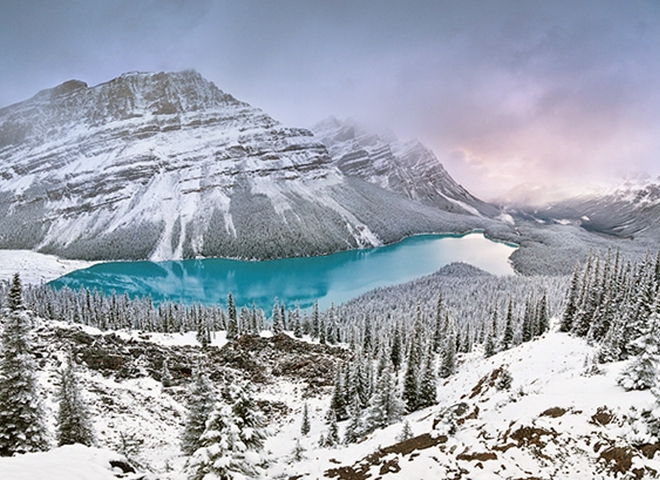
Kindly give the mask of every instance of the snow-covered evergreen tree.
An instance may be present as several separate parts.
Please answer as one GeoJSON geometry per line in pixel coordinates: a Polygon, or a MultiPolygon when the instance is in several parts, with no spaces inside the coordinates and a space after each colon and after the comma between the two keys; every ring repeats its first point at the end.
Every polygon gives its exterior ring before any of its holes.
{"type": "Polygon", "coordinates": [[[60,372],[59,377],[60,384],[57,394],[57,398],[59,406],[57,421],[57,440],[58,446],[73,444],[77,443],[92,447],[95,441],[89,410],[81,394],[81,389],[75,372],[73,360],[69,354],[66,365],[60,372]]]}
{"type": "Polygon", "coordinates": [[[422,409],[437,404],[437,385],[435,368],[434,363],[434,356],[433,349],[429,348],[425,357],[422,370],[420,377],[419,390],[419,395],[418,408],[422,409]]]}
{"type": "Polygon", "coordinates": [[[346,369],[346,365],[339,365],[335,377],[335,381],[330,403],[330,407],[327,419],[330,421],[332,414],[336,420],[344,420],[348,418],[346,393],[346,387],[343,374],[346,369]]]}
{"type": "Polygon", "coordinates": [[[398,324],[395,324],[394,330],[392,334],[392,339],[390,351],[390,358],[396,372],[398,372],[402,362],[402,344],[400,336],[400,332],[398,324]]]}
{"type": "Polygon", "coordinates": [[[360,404],[360,399],[356,396],[354,396],[349,407],[349,422],[345,430],[344,439],[344,443],[348,444],[356,442],[364,432],[362,421],[362,408],[360,404]]]}
{"type": "Polygon", "coordinates": [[[502,339],[502,350],[508,350],[513,346],[514,342],[514,323],[512,311],[512,300],[510,300],[508,304],[506,320],[505,321],[505,328],[504,333],[502,339]]]}
{"type": "Polygon", "coordinates": [[[442,294],[439,294],[436,306],[435,319],[435,324],[434,328],[432,341],[433,349],[435,353],[439,353],[442,347],[443,341],[446,334],[446,328],[444,320],[445,318],[443,300],[442,294]]]}
{"type": "Polygon", "coordinates": [[[22,285],[19,274],[15,273],[12,280],[7,297],[7,306],[10,312],[15,312],[20,310],[23,308],[22,291],[22,285]]]}
{"type": "Polygon", "coordinates": [[[450,326],[444,346],[441,353],[441,361],[439,371],[438,373],[441,378],[447,378],[456,372],[456,343],[454,330],[453,326],[450,326]]]}
{"type": "Polygon", "coordinates": [[[541,300],[538,304],[537,322],[537,330],[536,334],[540,336],[549,330],[550,326],[550,320],[548,312],[548,307],[547,294],[544,290],[541,300]]]}
{"type": "Polygon", "coordinates": [[[265,462],[261,454],[266,436],[264,428],[265,422],[262,415],[256,408],[256,403],[253,397],[251,385],[246,381],[233,385],[231,395],[233,402],[232,407],[219,402],[210,414],[203,433],[199,439],[199,446],[190,458],[190,467],[193,471],[190,480],[225,480],[259,476],[260,466],[265,462]]]}
{"type": "Polygon", "coordinates": [[[397,385],[396,378],[390,365],[386,365],[378,381],[374,392],[370,400],[364,421],[364,428],[365,432],[369,432],[379,428],[383,428],[391,424],[399,421],[406,410],[406,405],[403,400],[401,393],[397,385]]]}
{"type": "Polygon", "coordinates": [[[404,424],[403,428],[401,432],[397,437],[397,441],[402,442],[410,439],[413,438],[414,434],[413,435],[412,429],[408,420],[406,420],[404,424]]]}
{"type": "Polygon", "coordinates": [[[302,328],[300,317],[300,308],[298,303],[296,303],[295,309],[293,313],[293,324],[292,326],[295,339],[296,338],[302,338],[303,333],[302,328]]]}
{"type": "Polygon", "coordinates": [[[278,300],[279,299],[275,298],[273,307],[272,312],[272,331],[274,335],[282,333],[284,329],[283,324],[281,317],[281,313],[278,300]]]}
{"type": "Polygon", "coordinates": [[[239,335],[238,328],[237,313],[236,306],[234,302],[232,293],[230,292],[227,299],[227,321],[226,336],[227,340],[235,340],[239,335]]]}
{"type": "Polygon", "coordinates": [[[313,340],[319,338],[319,312],[318,301],[314,301],[312,312],[311,329],[310,334],[313,340]]]}
{"type": "Polygon", "coordinates": [[[211,333],[208,325],[203,319],[199,319],[197,323],[197,333],[196,338],[197,340],[203,348],[207,347],[211,342],[211,333]]]}
{"type": "Polygon", "coordinates": [[[416,320],[413,326],[413,330],[408,352],[407,364],[404,377],[403,390],[403,397],[409,413],[415,411],[419,408],[419,385],[422,362],[423,343],[422,321],[419,306],[418,308],[416,320]]]}
{"type": "Polygon", "coordinates": [[[307,436],[310,432],[311,428],[308,409],[308,405],[306,401],[303,408],[303,415],[301,425],[301,433],[303,436],[307,436]]]}
{"type": "Polygon", "coordinates": [[[338,445],[340,441],[339,432],[339,428],[337,422],[337,418],[333,410],[330,410],[329,415],[329,422],[328,431],[327,435],[323,439],[322,446],[331,447],[338,445]]]}
{"type": "Polygon", "coordinates": [[[563,314],[559,330],[562,332],[570,332],[572,329],[574,320],[578,307],[578,302],[580,294],[579,291],[579,265],[576,265],[574,269],[568,294],[568,299],[566,307],[563,314]]]}
{"type": "Polygon", "coordinates": [[[196,451],[199,446],[199,440],[206,427],[206,423],[210,414],[213,410],[215,402],[215,393],[210,382],[204,373],[198,368],[193,375],[193,382],[189,389],[187,401],[188,413],[185,423],[184,431],[181,438],[181,449],[184,454],[190,455],[196,451]]]}
{"type": "Polygon", "coordinates": [[[484,343],[484,355],[487,359],[497,353],[497,308],[495,307],[492,314],[492,322],[487,334],[486,339],[484,343]]]}
{"type": "Polygon", "coordinates": [[[641,337],[637,341],[640,351],[639,355],[633,359],[631,363],[622,373],[618,380],[619,384],[623,386],[626,390],[642,390],[652,388],[656,386],[658,382],[658,369],[660,365],[660,296],[655,302],[652,312],[648,319],[648,325],[646,333],[641,337]]]}
{"type": "Polygon", "coordinates": [[[167,359],[163,359],[161,371],[161,382],[164,388],[165,387],[171,387],[173,384],[173,379],[170,371],[168,367],[168,364],[167,359]]]}
{"type": "Polygon", "coordinates": [[[14,291],[8,315],[3,319],[4,326],[1,333],[0,358],[0,456],[10,456],[16,453],[43,451],[48,450],[48,442],[41,400],[39,396],[36,375],[36,369],[31,351],[30,329],[32,320],[27,312],[21,309],[20,281],[12,283],[12,287],[18,284],[19,289],[14,291]]]}

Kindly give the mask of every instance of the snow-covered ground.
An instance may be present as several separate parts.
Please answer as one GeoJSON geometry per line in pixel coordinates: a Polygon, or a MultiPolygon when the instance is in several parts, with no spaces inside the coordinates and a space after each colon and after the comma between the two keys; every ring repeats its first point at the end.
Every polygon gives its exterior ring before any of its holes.
{"type": "MultiPolygon", "coordinates": [[[[328,431],[322,419],[327,409],[327,400],[311,399],[312,431],[308,438],[299,435],[301,406],[296,407],[293,418],[268,442],[281,458],[268,472],[274,478],[298,475],[305,479],[323,478],[329,469],[375,463],[370,468],[371,477],[416,479],[447,478],[492,479],[513,478],[573,479],[590,478],[617,478],[615,463],[606,461],[608,449],[622,447],[621,451],[612,450],[614,455],[628,449],[633,428],[627,420],[634,412],[631,407],[639,409],[652,406],[654,396],[648,391],[626,392],[615,382],[626,362],[601,366],[599,374],[587,373],[584,363],[594,350],[582,340],[560,333],[549,333],[542,338],[486,359],[476,354],[465,360],[457,374],[438,386],[438,405],[406,416],[415,435],[430,434],[431,438],[447,435],[447,440],[432,448],[420,449],[410,454],[390,453],[375,462],[373,454],[396,443],[404,422],[373,432],[363,442],[330,449],[318,448],[318,437],[328,431]],[[440,420],[447,409],[464,403],[466,410],[454,433],[450,433],[440,420]],[[513,382],[510,389],[501,391],[483,381],[503,366],[512,374],[513,382]],[[302,462],[293,462],[290,452],[294,446],[297,437],[306,450],[302,462]],[[603,426],[593,419],[600,411],[612,416],[612,420],[603,426]],[[382,468],[386,461],[396,462],[397,467],[388,472],[382,468]]],[[[648,459],[632,452],[632,468],[646,466],[660,472],[660,458],[648,459]]]]}
{"type": "MultiPolygon", "coordinates": [[[[554,331],[485,360],[478,350],[462,358],[457,374],[438,384],[438,405],[408,415],[400,422],[370,434],[357,443],[322,449],[318,440],[329,431],[324,419],[329,405],[331,386],[311,391],[302,380],[282,377],[257,385],[257,399],[279,406],[269,415],[269,436],[264,447],[271,462],[263,478],[322,479],[333,473],[332,468],[363,469],[374,478],[424,479],[441,478],[492,479],[539,478],[545,479],[628,478],[615,472],[619,461],[630,459],[629,472],[636,468],[660,470],[660,458],[645,458],[633,440],[633,428],[629,419],[653,404],[654,396],[648,391],[626,392],[615,381],[627,362],[601,365],[596,369],[586,361],[595,350],[582,339],[554,331]],[[409,421],[413,434],[437,442],[430,446],[413,445],[411,451],[396,445],[405,421],[409,421]],[[513,378],[510,389],[497,390],[494,379],[505,368],[513,378]],[[308,404],[312,431],[305,437],[300,433],[303,405],[308,404]],[[296,460],[293,453],[297,441],[303,449],[302,459],[296,460]],[[463,412],[447,415],[459,407],[463,412]]],[[[180,453],[179,440],[185,416],[186,383],[166,389],[150,376],[121,380],[81,366],[79,373],[92,410],[99,446],[118,450],[122,434],[143,442],[135,458],[141,470],[163,480],[185,480],[190,472],[186,470],[186,457],[180,453]]],[[[75,446],[0,460],[0,480],[80,479],[85,480],[113,478],[107,467],[110,453],[75,446]]],[[[196,347],[194,334],[117,333],[125,341],[149,341],[161,346],[196,347]]],[[[53,362],[40,373],[40,382],[48,394],[47,409],[55,412],[53,362]]],[[[219,347],[227,343],[223,335],[217,335],[213,343],[219,347]]],[[[60,354],[52,344],[46,358],[60,354]]],[[[100,331],[84,327],[88,333],[102,335],[100,331]]],[[[347,422],[339,423],[341,438],[347,422]]]]}
{"type": "Polygon", "coordinates": [[[28,250],[0,250],[0,281],[11,279],[15,273],[20,273],[22,282],[28,284],[35,284],[46,283],[75,270],[83,269],[94,265],[94,262],[90,262],[79,260],[73,260],[63,259],[56,256],[43,254],[28,250]]]}
{"type": "MultiPolygon", "coordinates": [[[[106,449],[90,448],[80,445],[68,445],[45,452],[33,453],[6,458],[0,457],[0,479],[5,480],[117,480],[119,474],[123,473],[122,469],[111,465],[111,461],[126,461],[119,454],[106,449]]],[[[130,474],[120,477],[128,480],[135,477],[130,474]]]]}

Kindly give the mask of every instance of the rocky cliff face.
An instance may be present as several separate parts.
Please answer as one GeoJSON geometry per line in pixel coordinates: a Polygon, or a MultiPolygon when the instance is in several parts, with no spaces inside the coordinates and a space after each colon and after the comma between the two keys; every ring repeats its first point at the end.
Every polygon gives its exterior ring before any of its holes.
{"type": "MultiPolygon", "coordinates": [[[[0,160],[4,167],[0,175],[0,248],[28,248],[73,258],[96,259],[165,259],[219,256],[262,258],[316,254],[394,241],[412,233],[439,231],[460,231],[483,226],[483,220],[469,215],[473,208],[456,208],[457,216],[435,211],[432,202],[419,206],[416,190],[376,187],[360,178],[348,178],[344,172],[347,161],[335,163],[322,143],[308,130],[283,126],[262,111],[232,97],[194,71],[174,73],[129,73],[92,88],[77,79],[41,92],[29,100],[0,109],[0,160]]],[[[399,173],[390,175],[392,183],[416,181],[399,173]]]]}
{"type": "Polygon", "coordinates": [[[447,211],[476,215],[495,216],[499,214],[496,208],[476,198],[454,180],[432,152],[417,140],[402,142],[393,136],[383,136],[367,132],[351,121],[340,121],[332,116],[311,128],[314,133],[328,149],[333,161],[345,175],[357,177],[413,200],[447,211]]]}

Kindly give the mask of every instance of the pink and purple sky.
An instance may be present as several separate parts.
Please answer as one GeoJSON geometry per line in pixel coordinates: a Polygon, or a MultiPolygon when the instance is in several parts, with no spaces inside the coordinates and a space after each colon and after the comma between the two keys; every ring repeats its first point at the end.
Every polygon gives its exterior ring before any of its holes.
{"type": "Polygon", "coordinates": [[[0,107],[26,99],[39,91],[75,77],[93,86],[128,71],[175,71],[193,67],[223,90],[262,109],[287,125],[308,126],[330,115],[352,119],[373,128],[390,130],[402,139],[417,138],[430,147],[458,181],[484,200],[500,197],[521,185],[580,189],[594,183],[617,183],[621,178],[639,174],[660,175],[660,2],[656,1],[346,1],[270,1],[98,0],[50,1],[4,0],[0,12],[0,107]]]}

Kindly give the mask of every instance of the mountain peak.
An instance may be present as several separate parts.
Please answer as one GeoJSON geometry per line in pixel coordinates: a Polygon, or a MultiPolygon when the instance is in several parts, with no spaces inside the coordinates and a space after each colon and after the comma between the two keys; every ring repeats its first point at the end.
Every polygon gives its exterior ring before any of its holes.
{"type": "Polygon", "coordinates": [[[412,200],[449,212],[473,215],[494,216],[498,214],[496,209],[471,195],[450,176],[433,152],[416,139],[402,142],[392,132],[378,133],[369,132],[351,119],[342,121],[330,116],[313,126],[312,131],[326,147],[338,167],[345,175],[360,178],[412,200]]]}

